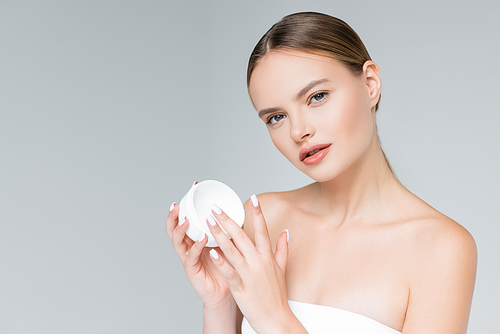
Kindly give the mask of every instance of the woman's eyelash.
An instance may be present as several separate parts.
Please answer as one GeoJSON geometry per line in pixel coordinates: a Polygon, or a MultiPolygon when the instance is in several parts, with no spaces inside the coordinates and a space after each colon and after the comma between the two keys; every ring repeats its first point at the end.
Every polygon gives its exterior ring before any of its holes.
{"type": "Polygon", "coordinates": [[[278,123],[280,121],[286,116],[281,114],[276,114],[274,115],[273,115],[268,118],[266,123],[271,125],[274,124],[278,123]],[[275,122],[272,121],[275,120],[275,122]],[[275,119],[278,118],[280,119],[275,119]]]}
{"type": "Polygon", "coordinates": [[[326,97],[328,93],[326,92],[320,92],[315,94],[310,98],[310,102],[318,102],[322,101],[326,97]],[[316,101],[312,100],[315,99],[316,99],[316,101]]]}
{"type": "MultiPolygon", "coordinates": [[[[327,97],[328,93],[329,92],[319,92],[312,95],[309,99],[310,103],[317,103],[322,101],[327,97]]],[[[266,124],[271,125],[275,124],[279,122],[284,118],[286,117],[285,115],[281,114],[275,114],[267,118],[266,123],[266,124]]]]}

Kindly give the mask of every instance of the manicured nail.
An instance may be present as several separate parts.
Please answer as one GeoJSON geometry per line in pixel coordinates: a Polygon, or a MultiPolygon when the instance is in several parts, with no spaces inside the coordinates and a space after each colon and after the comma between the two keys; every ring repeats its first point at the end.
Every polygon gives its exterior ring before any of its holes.
{"type": "Polygon", "coordinates": [[[213,216],[212,215],[208,215],[207,218],[207,219],[209,222],[211,226],[216,226],[216,222],[213,216]]]}
{"type": "Polygon", "coordinates": [[[287,229],[285,229],[285,231],[287,235],[287,244],[289,241],[289,230],[287,229]]]}
{"type": "Polygon", "coordinates": [[[256,196],[257,195],[252,195],[251,197],[251,201],[254,207],[257,207],[258,205],[258,200],[256,196]]]}
{"type": "Polygon", "coordinates": [[[179,226],[182,226],[185,222],[186,221],[186,217],[183,217],[179,222],[179,226]]]}
{"type": "Polygon", "coordinates": [[[211,207],[211,210],[215,212],[217,214],[221,214],[222,212],[222,210],[215,204],[214,203],[211,207]]]}
{"type": "Polygon", "coordinates": [[[210,253],[210,254],[214,259],[218,259],[219,257],[219,256],[216,250],[215,249],[211,249],[209,253],[210,253]]]}
{"type": "Polygon", "coordinates": [[[171,212],[172,212],[175,206],[175,202],[173,202],[170,207],[169,210],[171,212]]]}
{"type": "Polygon", "coordinates": [[[196,181],[191,185],[193,186],[199,183],[197,182],[199,181],[196,181]]]}
{"type": "Polygon", "coordinates": [[[201,242],[205,239],[206,235],[207,234],[203,233],[198,240],[198,242],[201,242]]]}

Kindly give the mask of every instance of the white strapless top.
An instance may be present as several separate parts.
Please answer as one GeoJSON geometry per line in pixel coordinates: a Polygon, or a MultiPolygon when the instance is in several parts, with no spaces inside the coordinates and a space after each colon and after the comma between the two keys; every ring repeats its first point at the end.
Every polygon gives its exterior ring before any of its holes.
{"type": "MultiPolygon", "coordinates": [[[[288,301],[292,311],[308,332],[310,334],[321,334],[325,333],[346,334],[401,334],[400,332],[368,317],[355,313],[337,308],[294,301],[288,301]]],[[[242,323],[242,334],[256,334],[249,324],[245,317],[242,323]]]]}

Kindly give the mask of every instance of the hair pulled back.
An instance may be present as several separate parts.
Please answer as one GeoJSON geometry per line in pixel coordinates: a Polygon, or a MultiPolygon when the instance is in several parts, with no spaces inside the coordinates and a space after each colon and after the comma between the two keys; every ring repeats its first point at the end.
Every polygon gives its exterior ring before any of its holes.
{"type": "MultiPolygon", "coordinates": [[[[355,75],[362,74],[364,63],[371,58],[359,35],[343,20],[325,14],[314,12],[301,12],[285,16],[268,30],[259,41],[251,53],[247,69],[247,87],[249,87],[251,75],[260,60],[269,52],[281,50],[294,50],[329,57],[339,61],[355,75]]],[[[383,150],[382,151],[384,158],[390,170],[394,173],[392,168],[383,150]]],[[[380,96],[374,110],[378,111],[380,96]]]]}
{"type": "MultiPolygon", "coordinates": [[[[250,56],[247,71],[247,86],[249,86],[251,75],[254,69],[262,57],[271,51],[282,50],[295,50],[330,57],[339,61],[343,64],[355,75],[362,73],[364,63],[371,58],[366,48],[357,33],[346,23],[340,19],[325,14],[313,12],[302,12],[288,15],[272,26],[258,42],[250,56]]],[[[378,110],[378,102],[375,109],[378,110]]]]}

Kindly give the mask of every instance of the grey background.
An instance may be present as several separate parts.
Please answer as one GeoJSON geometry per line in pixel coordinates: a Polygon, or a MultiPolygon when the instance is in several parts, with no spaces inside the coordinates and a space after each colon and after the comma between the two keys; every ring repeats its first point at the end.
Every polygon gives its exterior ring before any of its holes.
{"type": "Polygon", "coordinates": [[[382,72],[383,96],[378,121],[383,146],[402,183],[424,200],[466,227],[474,235],[480,252],[477,282],[469,328],[469,333],[493,333],[498,331],[500,252],[498,216],[499,194],[499,110],[500,72],[498,64],[500,26],[498,1],[247,1],[0,1],[0,333],[195,333],[201,331],[201,304],[191,289],[163,228],[170,203],[179,200],[194,180],[215,179],[229,184],[245,201],[252,193],[292,189],[310,182],[276,151],[247,97],[245,82],[246,61],[255,43],[270,26],[288,13],[306,10],[322,11],[344,19],[359,33],[382,72]]]}

